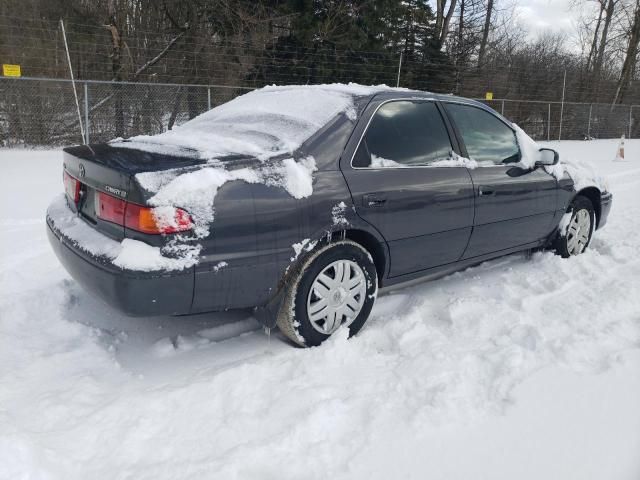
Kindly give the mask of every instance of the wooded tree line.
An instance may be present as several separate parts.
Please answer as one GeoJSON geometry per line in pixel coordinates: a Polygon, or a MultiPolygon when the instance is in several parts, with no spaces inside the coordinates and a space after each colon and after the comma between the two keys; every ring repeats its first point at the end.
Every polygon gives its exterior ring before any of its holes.
{"type": "MultiPolygon", "coordinates": [[[[65,20],[73,68],[77,78],[139,82],[167,82],[185,84],[209,84],[257,87],[269,84],[348,82],[395,85],[399,74],[401,86],[478,97],[491,90],[496,98],[531,100],[559,100],[565,83],[565,101],[623,104],[640,103],[640,90],[637,86],[637,59],[640,40],[640,0],[574,0],[572,7],[583,13],[576,33],[531,35],[519,26],[514,11],[515,0],[198,0],[3,0],[0,4],[0,61],[20,64],[24,76],[66,78],[69,74],[59,20],[65,20]]],[[[186,101],[190,118],[202,110],[202,98],[196,99],[194,89],[181,89],[175,101],[186,101]]],[[[115,112],[121,112],[126,98],[115,89],[104,98],[116,103],[115,112]]],[[[116,115],[116,132],[122,132],[122,116],[116,115]]]]}

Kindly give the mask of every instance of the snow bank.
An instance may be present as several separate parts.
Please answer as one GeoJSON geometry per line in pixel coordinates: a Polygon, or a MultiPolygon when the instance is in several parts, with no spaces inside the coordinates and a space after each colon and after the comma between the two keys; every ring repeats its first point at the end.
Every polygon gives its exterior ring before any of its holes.
{"type": "MultiPolygon", "coordinates": [[[[0,478],[95,479],[128,478],[158,480],[188,478],[245,479],[378,479],[423,477],[469,479],[482,472],[485,478],[531,480],[553,478],[590,480],[638,478],[640,433],[638,365],[640,347],[640,235],[640,217],[633,208],[614,208],[605,229],[598,231],[585,255],[565,260],[547,251],[526,260],[520,255],[495,260],[450,276],[380,297],[364,330],[348,341],[342,331],[321,348],[293,349],[274,332],[268,338],[243,311],[183,317],[129,318],[107,307],[70,279],[49,248],[41,216],[53,193],[60,191],[60,167],[46,154],[30,152],[31,158],[0,152],[6,162],[0,185],[11,201],[0,202],[0,406],[0,478]],[[547,376],[549,368],[595,388],[577,389],[576,383],[547,376]],[[39,183],[37,189],[24,197],[24,177],[39,183]]],[[[617,140],[553,144],[565,156],[572,156],[610,174],[614,204],[633,205],[640,187],[640,169],[635,162],[611,162],[617,140]]],[[[628,158],[640,158],[640,139],[626,143],[628,158]]]]}
{"type": "Polygon", "coordinates": [[[154,152],[179,153],[183,149],[194,151],[203,159],[212,159],[231,154],[242,154],[264,159],[275,156],[292,154],[301,144],[340,113],[345,113],[350,119],[355,120],[354,97],[370,95],[390,88],[385,86],[365,86],[354,84],[331,84],[307,86],[269,86],[240,96],[203,114],[184,124],[162,134],[150,136],[146,135],[137,136],[125,141],[118,139],[112,142],[113,146],[154,152]]]}

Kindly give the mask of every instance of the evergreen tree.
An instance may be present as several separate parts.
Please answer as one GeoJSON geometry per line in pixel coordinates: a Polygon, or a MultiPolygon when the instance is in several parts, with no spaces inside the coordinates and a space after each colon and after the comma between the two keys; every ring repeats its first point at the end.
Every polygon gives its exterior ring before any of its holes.
{"type": "Polygon", "coordinates": [[[354,0],[348,1],[291,0],[279,8],[284,15],[289,15],[286,31],[266,52],[269,61],[257,67],[251,75],[257,83],[285,77],[292,83],[321,83],[339,81],[345,82],[352,81],[367,84],[385,83],[395,86],[399,59],[402,52],[404,66],[401,73],[401,85],[414,88],[427,87],[432,83],[442,83],[448,74],[449,63],[447,57],[439,50],[439,43],[435,37],[434,16],[427,0],[411,0],[400,2],[393,0],[354,0]]]}

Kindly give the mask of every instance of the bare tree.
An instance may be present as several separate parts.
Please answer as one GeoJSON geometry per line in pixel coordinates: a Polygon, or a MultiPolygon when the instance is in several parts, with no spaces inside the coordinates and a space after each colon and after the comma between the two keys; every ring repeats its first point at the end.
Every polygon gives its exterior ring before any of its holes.
{"type": "Polygon", "coordinates": [[[486,49],[489,33],[491,26],[491,19],[493,10],[494,0],[488,0],[486,10],[484,27],[482,33],[482,37],[479,50],[478,57],[478,67],[481,68],[482,67],[485,56],[486,49]]]}
{"type": "Polygon", "coordinates": [[[630,86],[637,62],[638,48],[640,41],[640,0],[636,0],[633,17],[628,36],[628,44],[623,65],[612,103],[614,104],[622,102],[630,86]]]}
{"type": "MultiPolygon", "coordinates": [[[[108,15],[108,22],[105,26],[109,31],[111,35],[112,45],[111,61],[113,78],[114,81],[122,81],[121,73],[122,67],[121,62],[122,42],[117,20],[116,0],[109,0],[107,5],[108,15]]],[[[124,111],[121,87],[120,85],[114,85],[115,105],[115,114],[114,123],[116,136],[120,137],[124,136],[124,111]]]]}
{"type": "Polygon", "coordinates": [[[449,31],[450,22],[456,7],[457,0],[449,0],[449,4],[447,8],[447,0],[436,0],[436,26],[435,24],[436,32],[440,45],[443,45],[449,31]]]}
{"type": "Polygon", "coordinates": [[[607,44],[610,26],[616,11],[616,6],[620,0],[606,0],[606,7],[604,11],[605,14],[603,26],[598,47],[593,66],[594,91],[593,96],[597,101],[600,87],[600,76],[602,71],[603,63],[605,56],[605,51],[607,44]]]}
{"type": "Polygon", "coordinates": [[[598,4],[599,4],[598,15],[594,30],[591,44],[587,58],[586,63],[586,72],[590,71],[592,64],[595,60],[597,52],[597,48],[598,36],[602,22],[604,13],[606,6],[606,0],[597,0],[598,4]]]}

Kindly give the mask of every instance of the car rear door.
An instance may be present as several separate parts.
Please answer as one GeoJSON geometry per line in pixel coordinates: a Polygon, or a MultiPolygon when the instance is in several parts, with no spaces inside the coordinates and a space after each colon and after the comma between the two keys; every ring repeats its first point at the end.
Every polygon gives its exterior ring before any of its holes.
{"type": "Polygon", "coordinates": [[[360,139],[350,163],[342,168],[353,197],[357,213],[380,232],[388,243],[390,255],[390,277],[412,273],[456,261],[462,256],[470,236],[473,220],[473,188],[469,172],[462,166],[434,167],[433,163],[449,158],[453,148],[452,141],[439,105],[432,101],[410,100],[392,100],[370,107],[375,109],[365,133],[360,139]]]}
{"type": "Polygon", "coordinates": [[[496,115],[477,106],[459,103],[445,102],[445,108],[468,157],[480,163],[480,167],[470,170],[475,190],[475,216],[473,232],[464,259],[538,242],[548,236],[552,229],[557,200],[557,180],[541,168],[530,170],[517,165],[521,156],[514,129],[496,115]]]}

